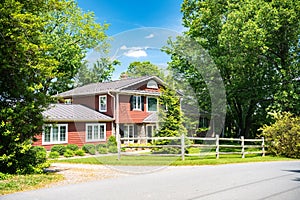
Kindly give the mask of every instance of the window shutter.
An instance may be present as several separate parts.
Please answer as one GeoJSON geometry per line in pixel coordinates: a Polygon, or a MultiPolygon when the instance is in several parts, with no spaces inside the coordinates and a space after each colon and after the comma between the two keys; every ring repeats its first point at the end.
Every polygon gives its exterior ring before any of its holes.
{"type": "Polygon", "coordinates": [[[132,111],[134,106],[133,103],[133,96],[130,97],[130,103],[129,101],[130,105],[130,110],[132,111]]]}
{"type": "Polygon", "coordinates": [[[144,96],[141,96],[141,110],[144,111],[144,98],[145,100],[144,96]]]}

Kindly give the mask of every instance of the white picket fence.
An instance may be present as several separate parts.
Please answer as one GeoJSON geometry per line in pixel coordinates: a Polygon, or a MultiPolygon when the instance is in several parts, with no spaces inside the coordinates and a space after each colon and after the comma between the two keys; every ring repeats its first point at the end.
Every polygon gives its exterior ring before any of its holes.
{"type": "MultiPolygon", "coordinates": [[[[122,152],[122,148],[148,149],[157,148],[163,148],[170,147],[179,148],[181,153],[179,154],[141,154],[144,156],[181,156],[181,159],[184,160],[186,156],[196,156],[216,154],[215,155],[218,160],[221,154],[240,154],[244,159],[246,154],[262,154],[264,157],[266,152],[265,149],[265,141],[263,137],[259,139],[244,139],[244,137],[238,138],[220,138],[218,134],[216,137],[202,138],[204,137],[186,137],[183,135],[180,137],[144,137],[130,138],[130,140],[135,141],[145,141],[152,140],[150,141],[167,140],[172,140],[177,141],[178,144],[166,145],[129,144],[121,145],[121,141],[127,141],[129,138],[120,138],[120,135],[117,139],[118,143],[118,159],[120,159],[122,155],[128,155],[128,153],[122,152]],[[185,154],[185,149],[190,147],[194,147],[199,148],[200,154],[185,154]],[[240,151],[226,152],[220,150],[223,148],[240,148],[240,151]],[[220,144],[220,141],[237,142],[241,145],[225,144],[220,144]],[[202,141],[203,144],[186,144],[187,139],[193,143],[196,141],[202,141]],[[209,152],[201,153],[200,149],[206,149],[210,150],[215,148],[215,152],[209,152]],[[249,151],[250,148],[261,149],[260,151],[249,151]],[[254,143],[260,143],[260,145],[255,144],[247,145],[245,143],[254,143]]],[[[142,155],[140,154],[129,154],[132,155],[142,155]]]]}

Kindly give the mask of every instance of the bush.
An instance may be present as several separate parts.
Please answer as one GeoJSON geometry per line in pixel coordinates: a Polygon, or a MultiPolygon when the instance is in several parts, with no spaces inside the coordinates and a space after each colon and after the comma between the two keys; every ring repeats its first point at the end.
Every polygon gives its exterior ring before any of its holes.
{"type": "Polygon", "coordinates": [[[300,117],[295,117],[290,113],[285,112],[283,113],[276,113],[272,114],[276,122],[270,125],[265,125],[259,130],[262,130],[262,136],[266,137],[268,148],[268,152],[275,155],[280,155],[292,158],[300,158],[300,117]]]}
{"type": "Polygon", "coordinates": [[[107,144],[97,144],[96,147],[97,151],[99,148],[107,148],[107,144]]]}
{"type": "Polygon", "coordinates": [[[55,159],[59,158],[60,154],[56,151],[51,151],[48,157],[48,158],[55,159]]]}
{"type": "Polygon", "coordinates": [[[64,153],[64,157],[68,157],[66,158],[70,157],[73,157],[74,155],[74,151],[73,151],[69,149],[67,149],[64,153]]]}
{"type": "Polygon", "coordinates": [[[108,148],[108,152],[111,153],[117,153],[118,151],[118,150],[117,146],[109,146],[108,148]]]}
{"type": "Polygon", "coordinates": [[[80,149],[79,149],[75,151],[75,155],[78,156],[84,156],[85,154],[84,150],[80,149]]]}
{"type": "Polygon", "coordinates": [[[107,154],[108,152],[107,148],[101,147],[99,147],[98,150],[99,153],[102,154],[107,154]]]}
{"type": "Polygon", "coordinates": [[[117,146],[117,144],[116,137],[114,136],[110,136],[108,140],[107,145],[108,147],[113,146],[117,146]]]}
{"type": "Polygon", "coordinates": [[[89,153],[90,154],[95,155],[96,151],[95,149],[95,145],[91,144],[84,144],[82,148],[83,151],[84,149],[85,153],[89,153]]]}
{"type": "Polygon", "coordinates": [[[68,144],[66,147],[66,148],[71,150],[74,151],[78,150],[79,149],[78,145],[74,144],[68,144]]]}
{"type": "Polygon", "coordinates": [[[61,145],[55,145],[51,148],[51,152],[56,151],[61,155],[63,155],[65,152],[67,148],[65,147],[67,146],[61,145]]]}

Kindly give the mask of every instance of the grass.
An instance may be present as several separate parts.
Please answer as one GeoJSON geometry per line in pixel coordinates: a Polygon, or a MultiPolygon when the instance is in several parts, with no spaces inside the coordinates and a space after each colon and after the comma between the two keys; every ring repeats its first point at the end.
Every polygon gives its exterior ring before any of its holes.
{"type": "Polygon", "coordinates": [[[0,195],[1,195],[18,192],[22,191],[26,191],[35,189],[42,188],[52,183],[54,183],[62,180],[65,178],[61,175],[48,173],[50,174],[44,174],[24,175],[7,175],[7,178],[4,180],[0,180],[0,195]]]}
{"type": "Polygon", "coordinates": [[[295,160],[290,158],[267,156],[263,157],[259,155],[252,154],[250,155],[246,155],[246,158],[242,159],[240,155],[220,155],[220,159],[216,159],[215,156],[209,155],[204,157],[194,156],[185,157],[183,162],[180,157],[162,156],[122,156],[120,160],[117,159],[117,156],[98,156],[86,158],[67,159],[54,161],[57,162],[70,163],[93,164],[118,165],[130,166],[128,165],[137,166],[161,166],[166,165],[177,166],[200,165],[211,165],[226,164],[237,163],[256,162],[279,161],[286,161],[295,160]]]}

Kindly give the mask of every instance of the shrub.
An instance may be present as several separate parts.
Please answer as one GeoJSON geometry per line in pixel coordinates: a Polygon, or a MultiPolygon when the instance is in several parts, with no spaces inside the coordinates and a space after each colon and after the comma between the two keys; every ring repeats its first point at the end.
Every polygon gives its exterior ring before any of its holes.
{"type": "Polygon", "coordinates": [[[99,148],[107,148],[107,144],[97,144],[96,147],[97,151],[99,148]]]}
{"type": "Polygon", "coordinates": [[[99,147],[98,150],[99,153],[102,154],[107,154],[108,152],[107,148],[101,147],[99,147]]]}
{"type": "Polygon", "coordinates": [[[84,144],[82,148],[82,150],[83,150],[87,153],[94,155],[95,155],[96,151],[95,149],[95,145],[91,144],[84,144]]]}
{"type": "Polygon", "coordinates": [[[116,137],[114,136],[110,136],[108,140],[107,145],[108,147],[113,146],[117,146],[117,144],[116,137]]]}
{"type": "Polygon", "coordinates": [[[85,154],[84,150],[80,149],[79,149],[75,151],[75,155],[78,156],[84,156],[85,154]]]}
{"type": "Polygon", "coordinates": [[[67,148],[65,147],[67,146],[61,145],[55,145],[51,148],[51,152],[56,151],[61,155],[63,155],[65,152],[67,148]]]}
{"type": "Polygon", "coordinates": [[[118,150],[117,146],[109,146],[108,148],[108,152],[111,153],[117,153],[118,151],[118,150]]]}
{"type": "Polygon", "coordinates": [[[48,158],[55,159],[59,158],[60,154],[56,151],[51,151],[48,157],[48,158]]]}
{"type": "Polygon", "coordinates": [[[74,151],[70,150],[71,149],[67,149],[64,153],[64,157],[73,157],[74,155],[74,151]]]}
{"type": "Polygon", "coordinates": [[[79,149],[78,145],[74,144],[68,144],[66,147],[66,148],[71,150],[74,151],[78,150],[79,149]]]}
{"type": "Polygon", "coordinates": [[[275,155],[280,155],[292,158],[300,158],[300,117],[295,117],[290,113],[285,112],[283,113],[276,113],[272,114],[276,122],[270,125],[265,125],[259,130],[262,130],[262,135],[266,138],[268,146],[268,152],[275,155]]]}

